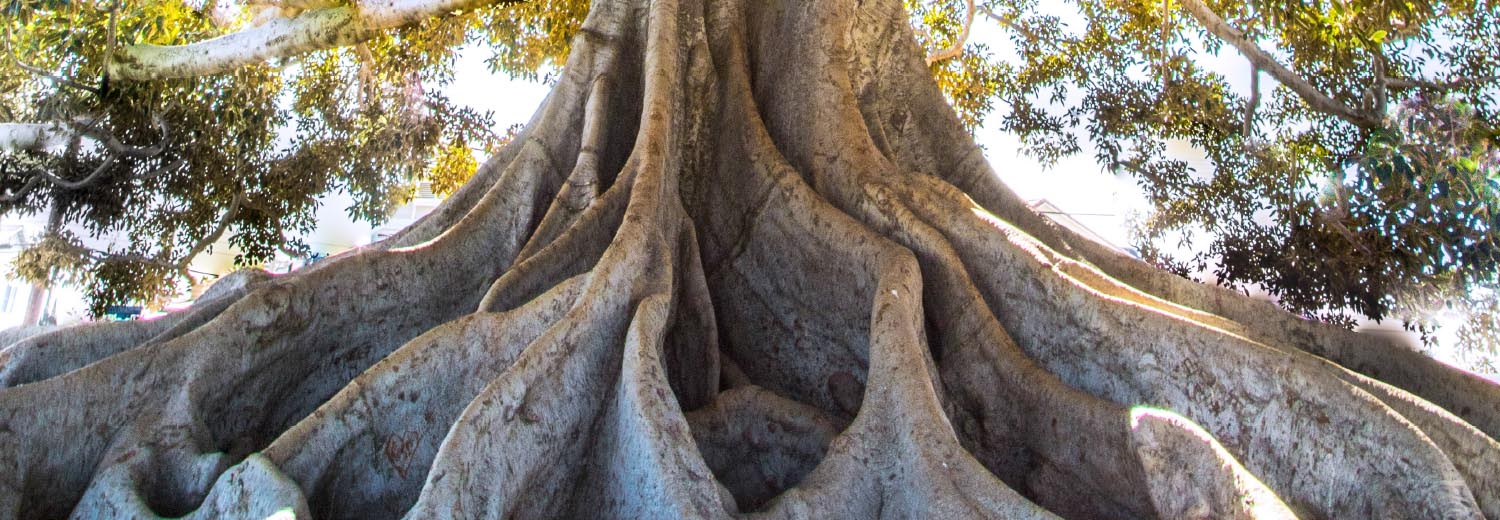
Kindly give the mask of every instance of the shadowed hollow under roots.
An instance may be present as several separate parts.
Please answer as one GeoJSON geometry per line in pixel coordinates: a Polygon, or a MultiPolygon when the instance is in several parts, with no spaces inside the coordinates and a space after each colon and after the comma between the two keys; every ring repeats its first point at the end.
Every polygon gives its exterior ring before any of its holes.
{"type": "Polygon", "coordinates": [[[1319,517],[1500,518],[1500,388],[1393,344],[1300,320],[1261,302],[1171,276],[1047,223],[1001,185],[933,86],[898,1],[657,0],[596,3],[559,83],[527,130],[436,212],[389,240],[284,276],[238,275],[190,310],[158,322],[91,325],[27,337],[0,350],[0,518],[263,517],[280,511],[319,518],[762,517],[772,518],[981,517],[1319,517]]]}

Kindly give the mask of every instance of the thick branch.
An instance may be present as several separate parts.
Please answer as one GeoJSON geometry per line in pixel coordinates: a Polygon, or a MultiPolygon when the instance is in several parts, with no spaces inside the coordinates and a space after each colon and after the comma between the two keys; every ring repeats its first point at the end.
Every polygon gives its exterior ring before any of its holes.
{"type": "Polygon", "coordinates": [[[84,178],[77,181],[70,181],[56,176],[44,170],[38,169],[37,175],[55,186],[65,189],[78,189],[90,186],[99,180],[108,170],[114,166],[117,161],[117,156],[111,156],[98,165],[89,175],[84,178]]]}
{"type": "Polygon", "coordinates": [[[72,138],[73,134],[63,123],[0,123],[0,152],[41,151],[46,149],[64,145],[72,138]]]}
{"type": "Polygon", "coordinates": [[[964,24],[960,33],[949,47],[935,51],[928,55],[927,62],[929,65],[958,56],[962,53],[963,47],[968,38],[976,12],[976,8],[974,0],[967,0],[967,6],[964,24]]]}
{"type": "Polygon", "coordinates": [[[1417,78],[1384,78],[1384,85],[1390,88],[1399,88],[1403,89],[1418,88],[1440,91],[1446,91],[1477,84],[1500,82],[1500,75],[1489,76],[1469,78],[1465,77],[1454,78],[1447,81],[1434,81],[1417,78]]]}
{"type": "MultiPolygon", "coordinates": [[[[143,147],[125,144],[111,134],[97,130],[94,123],[73,122],[66,125],[72,128],[64,129],[64,123],[20,124],[0,124],[0,151],[43,150],[70,143],[69,156],[76,148],[75,138],[87,138],[93,140],[111,153],[85,177],[78,180],[69,180],[51,173],[42,168],[33,168],[27,172],[24,184],[7,195],[0,196],[0,202],[12,202],[23,198],[44,181],[59,189],[74,190],[92,187],[117,165],[121,157],[141,159],[159,156],[165,149],[168,139],[167,128],[159,117],[154,120],[162,136],[161,140],[154,145],[143,147]]],[[[146,172],[129,177],[135,180],[145,180],[177,168],[186,162],[183,158],[178,158],[146,172]]]]}
{"type": "Polygon", "coordinates": [[[125,47],[113,56],[109,66],[109,77],[128,80],[150,80],[199,76],[225,73],[241,67],[275,58],[289,57],[319,50],[345,46],[367,40],[382,31],[412,24],[431,17],[490,4],[498,0],[388,0],[355,7],[339,7],[311,10],[294,17],[277,19],[260,26],[204,41],[180,46],[162,46],[143,44],[125,47]]]}
{"type": "Polygon", "coordinates": [[[1278,81],[1299,95],[1313,110],[1338,117],[1362,127],[1378,127],[1382,125],[1382,116],[1358,110],[1326,95],[1296,73],[1281,64],[1272,56],[1260,48],[1240,30],[1230,25],[1200,0],[1182,0],[1182,4],[1201,25],[1212,34],[1235,48],[1258,69],[1265,71],[1278,81]]]}
{"type": "Polygon", "coordinates": [[[137,146],[125,144],[111,133],[98,130],[95,124],[74,123],[73,127],[78,135],[93,139],[115,154],[135,158],[145,158],[157,156],[165,150],[169,137],[167,127],[160,115],[153,117],[153,124],[161,135],[157,143],[149,146],[137,146]]]}
{"type": "Polygon", "coordinates": [[[75,121],[58,121],[42,123],[0,123],[0,152],[41,151],[66,145],[78,137],[89,138],[115,154],[135,158],[146,158],[158,155],[164,150],[168,140],[168,130],[163,120],[159,116],[152,120],[161,137],[158,142],[149,146],[138,146],[126,144],[109,132],[102,131],[97,128],[98,120],[88,120],[81,118],[75,121]]]}

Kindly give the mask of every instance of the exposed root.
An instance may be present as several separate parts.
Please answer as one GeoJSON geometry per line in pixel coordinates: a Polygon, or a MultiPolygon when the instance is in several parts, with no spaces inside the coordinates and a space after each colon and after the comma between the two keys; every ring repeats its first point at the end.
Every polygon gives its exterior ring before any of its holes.
{"type": "Polygon", "coordinates": [[[781,492],[798,484],[825,456],[829,443],[848,424],[837,420],[816,408],[781,397],[770,391],[747,384],[719,394],[710,405],[687,415],[699,451],[716,478],[730,493],[737,510],[755,511],[781,492]]]}
{"type": "Polygon", "coordinates": [[[1141,464],[1152,481],[1152,500],[1159,515],[1170,518],[1241,518],[1286,519],[1295,518],[1294,513],[1272,492],[1251,474],[1206,432],[1186,418],[1160,410],[1138,409],[1132,411],[1132,430],[1141,464]]]}
{"type": "Polygon", "coordinates": [[[921,336],[921,288],[916,262],[910,255],[891,252],[878,268],[880,281],[872,305],[869,382],[860,414],[832,443],[825,461],[799,486],[774,499],[767,512],[774,517],[829,518],[857,518],[930,516],[949,518],[989,517],[1000,518],[1049,518],[1054,517],[999,481],[961,447],[942,413],[934,385],[935,379],[921,336]]]}
{"type": "Polygon", "coordinates": [[[1445,516],[1475,509],[1474,499],[1450,461],[1420,430],[1367,393],[1343,383],[1312,361],[1251,342],[1218,329],[1099,291],[1051,263],[1051,252],[1005,224],[979,216],[952,220],[947,232],[967,264],[993,266],[974,275],[1000,320],[1026,350],[1069,383],[1113,401],[1167,407],[1200,423],[1283,497],[1322,516],[1337,512],[1405,510],[1415,516],[1445,516]],[[1001,229],[983,229],[985,220],[1001,229]]]}
{"type": "Polygon", "coordinates": [[[317,518],[365,518],[398,516],[414,503],[438,447],[449,426],[485,384],[509,367],[521,352],[572,307],[581,292],[582,278],[567,281],[518,310],[501,314],[477,314],[447,323],[402,347],[350,383],[342,391],[267,447],[262,454],[295,481],[307,484],[308,502],[317,518]],[[452,367],[465,367],[457,373],[452,367]]]}
{"type": "Polygon", "coordinates": [[[258,270],[243,270],[231,274],[214,284],[191,308],[151,320],[89,323],[63,331],[59,330],[29,336],[0,350],[0,388],[35,382],[77,369],[91,363],[129,349],[170,340],[201,326],[266,281],[270,275],[258,270]]]}

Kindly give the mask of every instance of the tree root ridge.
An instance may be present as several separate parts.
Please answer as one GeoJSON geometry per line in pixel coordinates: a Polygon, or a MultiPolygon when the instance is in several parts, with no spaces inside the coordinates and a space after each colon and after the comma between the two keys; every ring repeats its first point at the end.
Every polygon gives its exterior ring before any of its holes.
{"type": "Polygon", "coordinates": [[[1500,518],[1500,387],[1391,350],[1359,351],[1354,336],[1319,329],[1234,295],[1157,273],[1049,224],[997,182],[937,92],[896,0],[834,1],[653,0],[596,4],[554,92],[525,131],[441,208],[391,239],[282,277],[243,275],[188,310],[155,322],[90,326],[35,334],[0,349],[0,468],[0,518],[111,517],[263,518],[281,512],[318,518],[898,518],[1385,517],[1500,518]]]}

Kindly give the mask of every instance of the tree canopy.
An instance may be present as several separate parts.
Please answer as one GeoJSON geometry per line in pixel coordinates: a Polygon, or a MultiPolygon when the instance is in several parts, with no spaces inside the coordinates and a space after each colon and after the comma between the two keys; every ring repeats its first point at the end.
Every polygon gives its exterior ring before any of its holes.
{"type": "MultiPolygon", "coordinates": [[[[941,85],[971,127],[993,106],[1002,129],[1018,134],[1030,154],[1045,161],[1091,149],[1100,165],[1135,176],[1156,210],[1143,225],[1140,249],[1147,257],[1181,274],[1210,271],[1221,284],[1263,286],[1290,310],[1334,320],[1347,308],[1378,319],[1404,304],[1408,309],[1450,300],[1480,308],[1492,306],[1497,262],[1497,204],[1500,200],[1500,133],[1495,122],[1500,83],[1494,72],[1500,64],[1500,6],[1490,2],[1256,2],[1080,0],[1061,10],[1030,2],[979,2],[977,23],[997,22],[1012,40],[1003,53],[972,44],[963,58],[933,64],[941,85]],[[1252,72],[1251,93],[1236,92],[1212,65],[1242,55],[1252,72]],[[1167,153],[1171,142],[1186,142],[1205,154],[1211,168],[1194,171],[1186,161],[1167,153]],[[1184,255],[1173,244],[1184,235],[1201,247],[1184,255]]],[[[913,14],[932,24],[928,46],[949,45],[962,34],[964,3],[907,3],[913,14]]]]}
{"type": "MultiPolygon", "coordinates": [[[[1091,149],[1101,165],[1136,176],[1156,210],[1142,226],[1144,256],[1183,274],[1210,270],[1222,284],[1263,286],[1293,311],[1331,319],[1347,308],[1379,319],[1396,306],[1451,300],[1482,306],[1497,272],[1495,218],[1500,162],[1494,118],[1500,48],[1495,4],[1482,2],[1243,3],[1082,0],[1059,6],[1028,2],[912,1],[906,3],[934,75],[965,125],[974,129],[989,116],[1020,137],[1028,153],[1046,162],[1091,149]],[[1246,57],[1255,73],[1251,95],[1238,93],[1206,63],[1236,54],[1246,57]],[[997,24],[1011,41],[1005,50],[965,42],[973,24],[997,24]],[[1199,172],[1166,152],[1171,142],[1188,142],[1206,155],[1213,168],[1199,172]],[[1186,255],[1174,252],[1171,241],[1184,235],[1206,246],[1186,255]]],[[[47,212],[98,235],[123,234],[133,239],[98,252],[61,229],[25,254],[18,271],[36,281],[61,274],[92,282],[96,306],[161,293],[175,284],[187,259],[224,235],[250,265],[305,246],[288,237],[310,227],[316,196],[339,188],[354,194],[356,217],[378,220],[421,179],[448,193],[474,168],[472,149],[491,150],[500,139],[487,116],[452,104],[438,90],[452,75],[454,51],[466,42],[487,45],[494,71],[535,78],[560,64],[588,6],[581,1],[479,2],[467,9],[360,36],[358,45],[322,49],[214,75],[144,81],[108,80],[108,56],[126,46],[182,44],[254,27],[290,27],[304,10],[338,3],[67,2],[18,0],[9,3],[0,116],[16,123],[55,126],[76,137],[51,151],[9,151],[0,158],[4,211],[47,212]],[[90,143],[89,134],[129,145],[133,155],[90,143]]]]}
{"type": "MultiPolygon", "coordinates": [[[[191,258],[222,237],[241,252],[236,262],[253,266],[272,258],[277,251],[306,252],[293,233],[310,231],[319,195],[345,189],[356,201],[349,211],[357,218],[379,221],[408,197],[418,180],[431,181],[436,192],[451,192],[475,170],[474,149],[490,150],[505,138],[493,131],[489,116],[451,103],[438,88],[451,77],[454,49],[479,36],[470,31],[478,19],[452,17],[373,36],[358,46],[322,50],[291,61],[250,65],[224,74],[149,81],[110,80],[107,56],[128,44],[187,44],[256,23],[246,12],[219,13],[220,7],[168,2],[59,2],[18,0],[4,9],[6,57],[0,65],[0,117],[20,126],[47,127],[61,138],[8,149],[0,159],[1,211],[47,214],[54,224],[45,238],[20,256],[16,271],[37,282],[70,278],[91,288],[93,308],[170,293],[184,277],[191,258]],[[71,223],[98,237],[127,237],[102,247],[89,247],[62,225],[71,223]]],[[[543,58],[500,49],[505,63],[538,63],[543,58]]],[[[523,50],[535,54],[544,41],[523,50]]]]}

